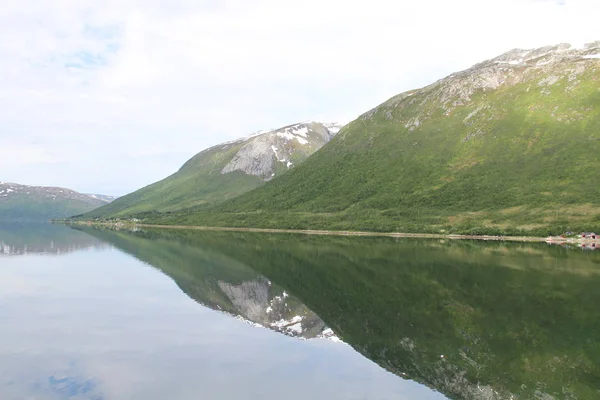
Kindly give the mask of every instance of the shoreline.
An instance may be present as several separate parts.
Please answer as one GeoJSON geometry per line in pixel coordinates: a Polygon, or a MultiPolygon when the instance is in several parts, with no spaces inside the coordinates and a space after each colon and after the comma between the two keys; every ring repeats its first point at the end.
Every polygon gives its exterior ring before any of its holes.
{"type": "Polygon", "coordinates": [[[471,240],[494,241],[547,243],[557,244],[576,243],[600,243],[600,240],[594,241],[592,240],[586,241],[579,239],[559,238],[555,237],[551,238],[546,238],[530,236],[501,236],[479,235],[443,234],[388,232],[350,231],[320,230],[313,230],[262,228],[211,227],[207,226],[187,225],[167,225],[135,223],[134,224],[126,223],[90,222],[78,222],[72,223],[66,222],[70,225],[107,226],[122,228],[132,227],[185,230],[235,232],[274,233],[282,233],[331,236],[385,237],[400,238],[446,239],[453,240],[471,240]]]}

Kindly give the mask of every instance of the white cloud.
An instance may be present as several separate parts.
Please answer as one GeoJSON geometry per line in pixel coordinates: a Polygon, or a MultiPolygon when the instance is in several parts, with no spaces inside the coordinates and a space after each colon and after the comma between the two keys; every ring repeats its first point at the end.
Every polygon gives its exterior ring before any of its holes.
{"type": "Polygon", "coordinates": [[[432,82],[452,72],[515,47],[533,47],[562,42],[581,43],[599,39],[595,19],[600,12],[600,3],[587,0],[560,1],[474,0],[401,2],[386,0],[356,1],[326,0],[284,1],[280,0],[182,1],[107,0],[101,3],[91,0],[5,0],[0,11],[0,127],[0,139],[22,147],[34,143],[38,155],[21,151],[20,163],[7,156],[2,163],[2,179],[70,186],[77,190],[97,192],[101,189],[119,195],[170,174],[190,156],[208,146],[258,130],[308,119],[349,120],[397,93],[432,82]],[[39,154],[50,154],[61,162],[35,169],[33,161],[43,159],[39,154]]]}
{"type": "Polygon", "coordinates": [[[0,147],[2,154],[0,158],[0,171],[4,171],[26,165],[38,165],[43,167],[43,165],[56,163],[58,159],[50,153],[45,148],[34,145],[28,145],[18,144],[14,145],[6,144],[0,147]]]}

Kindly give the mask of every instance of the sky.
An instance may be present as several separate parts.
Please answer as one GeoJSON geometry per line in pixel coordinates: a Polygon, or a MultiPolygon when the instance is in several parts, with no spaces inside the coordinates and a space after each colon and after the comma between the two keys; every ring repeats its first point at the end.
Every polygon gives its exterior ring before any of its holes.
{"type": "Polygon", "coordinates": [[[567,42],[578,45],[600,39],[597,17],[600,13],[598,0],[366,0],[101,0],[1,0],[0,19],[0,181],[34,185],[61,186],[87,193],[123,195],[174,173],[186,160],[205,148],[262,130],[304,121],[348,122],[400,92],[427,85],[452,73],[515,48],[530,48],[567,42]]]}

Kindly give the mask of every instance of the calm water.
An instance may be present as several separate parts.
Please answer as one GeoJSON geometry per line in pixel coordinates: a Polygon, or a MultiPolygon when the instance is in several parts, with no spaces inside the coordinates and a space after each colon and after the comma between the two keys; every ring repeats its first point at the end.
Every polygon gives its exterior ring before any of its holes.
{"type": "Polygon", "coordinates": [[[182,231],[113,231],[92,229],[76,230],[60,226],[0,225],[0,397],[4,399],[509,399],[600,399],[600,252],[541,245],[358,238],[182,231]]]}

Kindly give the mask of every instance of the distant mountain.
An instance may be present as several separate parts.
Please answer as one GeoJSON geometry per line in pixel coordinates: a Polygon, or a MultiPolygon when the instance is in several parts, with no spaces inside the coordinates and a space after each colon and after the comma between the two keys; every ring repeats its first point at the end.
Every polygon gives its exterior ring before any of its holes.
{"type": "Polygon", "coordinates": [[[530,50],[514,50],[442,79],[429,86],[397,95],[344,127],[336,137],[302,165],[261,188],[204,211],[146,219],[150,222],[222,226],[371,230],[376,231],[418,231],[484,234],[546,234],[600,228],[600,169],[598,165],[600,150],[600,41],[580,49],[559,45],[530,50]]]}
{"type": "Polygon", "coordinates": [[[120,198],[108,205],[88,213],[86,217],[126,216],[151,211],[173,211],[201,205],[218,203],[235,197],[259,186],[298,165],[329,141],[341,127],[336,123],[326,125],[316,122],[307,122],[288,126],[273,130],[258,132],[247,137],[217,145],[199,153],[183,165],[179,171],[165,179],[120,198]]]}
{"type": "Polygon", "coordinates": [[[86,194],[89,196],[93,198],[96,198],[105,202],[105,203],[109,203],[119,198],[118,196],[114,196],[98,194],[86,194]]]}
{"type": "Polygon", "coordinates": [[[110,196],[106,196],[82,194],[69,189],[56,187],[31,186],[13,183],[0,182],[0,220],[46,220],[54,218],[63,218],[86,212],[108,203],[110,196]]]}

